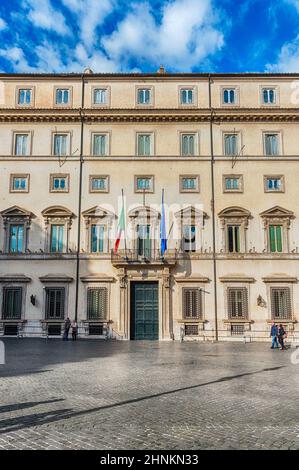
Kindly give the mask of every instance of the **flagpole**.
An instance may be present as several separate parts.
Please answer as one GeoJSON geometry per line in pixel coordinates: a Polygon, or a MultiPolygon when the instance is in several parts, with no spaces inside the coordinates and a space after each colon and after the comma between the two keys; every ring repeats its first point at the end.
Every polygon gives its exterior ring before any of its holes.
{"type": "MultiPolygon", "coordinates": [[[[126,258],[127,256],[127,251],[126,236],[126,224],[125,222],[124,231],[124,237],[125,253],[126,258]]],[[[121,191],[122,197],[122,206],[124,209],[124,194],[123,187],[121,191]]]]}

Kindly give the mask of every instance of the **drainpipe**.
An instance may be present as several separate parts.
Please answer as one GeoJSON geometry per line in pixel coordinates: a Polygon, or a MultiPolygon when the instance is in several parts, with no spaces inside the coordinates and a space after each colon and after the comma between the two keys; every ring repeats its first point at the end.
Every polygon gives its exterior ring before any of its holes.
{"type": "Polygon", "coordinates": [[[210,149],[211,159],[210,158],[211,165],[211,201],[212,223],[212,245],[213,267],[214,296],[214,309],[215,315],[214,319],[215,323],[215,340],[218,341],[218,315],[217,292],[217,271],[216,248],[216,231],[215,208],[215,192],[214,169],[215,160],[214,155],[213,127],[213,120],[214,118],[212,106],[211,86],[212,82],[211,76],[209,73],[209,99],[210,121],[210,149]]]}
{"type": "Polygon", "coordinates": [[[80,266],[80,256],[81,234],[81,218],[82,196],[82,187],[83,165],[84,161],[83,154],[84,132],[84,105],[85,91],[85,87],[84,72],[81,77],[82,82],[81,101],[81,106],[79,110],[80,118],[80,152],[79,159],[80,157],[79,176],[78,201],[78,226],[77,239],[76,262],[76,276],[75,299],[75,320],[77,323],[78,317],[78,310],[79,288],[80,266]]]}

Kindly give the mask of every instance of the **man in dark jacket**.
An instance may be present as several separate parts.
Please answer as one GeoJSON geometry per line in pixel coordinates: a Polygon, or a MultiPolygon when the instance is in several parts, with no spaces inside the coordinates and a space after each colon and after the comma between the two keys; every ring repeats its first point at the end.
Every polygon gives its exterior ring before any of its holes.
{"type": "Polygon", "coordinates": [[[278,338],[280,346],[281,346],[281,350],[285,350],[286,348],[284,344],[284,340],[286,336],[286,332],[282,324],[279,325],[278,334],[278,338]]]}
{"type": "Polygon", "coordinates": [[[64,329],[63,340],[68,340],[69,331],[71,326],[71,322],[68,316],[66,320],[65,319],[64,329]]]}
{"type": "Polygon", "coordinates": [[[278,339],[278,328],[274,321],[272,321],[271,329],[270,334],[270,335],[272,342],[271,349],[278,348],[279,348],[278,339]]]}

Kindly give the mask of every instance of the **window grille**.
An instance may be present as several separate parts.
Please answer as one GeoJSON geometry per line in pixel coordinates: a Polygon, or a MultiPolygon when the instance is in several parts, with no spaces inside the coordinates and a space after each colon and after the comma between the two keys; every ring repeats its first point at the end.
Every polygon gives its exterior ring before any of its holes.
{"type": "Polygon", "coordinates": [[[3,287],[3,296],[2,319],[21,319],[22,301],[22,287],[3,287]]]}
{"type": "Polygon", "coordinates": [[[198,334],[198,325],[192,325],[188,324],[190,325],[185,325],[185,336],[197,336],[198,334]]]}
{"type": "Polygon", "coordinates": [[[292,315],[291,300],[290,288],[271,288],[271,309],[272,319],[283,320],[287,319],[291,319],[292,315]]]}
{"type": "Polygon", "coordinates": [[[248,315],[248,292],[247,288],[228,288],[228,315],[229,319],[239,318],[240,319],[247,319],[248,315]]]}
{"type": "Polygon", "coordinates": [[[202,291],[198,288],[183,288],[183,315],[185,319],[202,319],[202,291]]]}
{"type": "Polygon", "coordinates": [[[88,320],[101,320],[107,318],[107,288],[103,287],[104,288],[88,288],[87,295],[87,316],[88,320]]]}
{"type": "Polygon", "coordinates": [[[65,288],[46,288],[46,319],[64,319],[65,301],[65,288]]]}

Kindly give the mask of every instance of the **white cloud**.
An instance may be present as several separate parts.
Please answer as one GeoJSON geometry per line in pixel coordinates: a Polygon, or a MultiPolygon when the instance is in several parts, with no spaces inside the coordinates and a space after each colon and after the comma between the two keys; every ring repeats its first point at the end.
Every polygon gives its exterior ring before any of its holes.
{"type": "Polygon", "coordinates": [[[91,48],[95,43],[97,39],[96,34],[96,29],[103,24],[107,16],[113,11],[115,4],[115,0],[62,0],[62,3],[76,15],[80,31],[80,37],[86,47],[91,48]]]}
{"type": "Polygon", "coordinates": [[[9,61],[13,66],[15,72],[26,73],[31,73],[35,71],[35,69],[29,65],[24,53],[23,49],[22,49],[18,47],[12,47],[10,48],[6,48],[0,49],[0,57],[2,57],[9,61]]]}
{"type": "Polygon", "coordinates": [[[7,25],[5,21],[0,17],[0,31],[4,30],[5,28],[6,30],[7,25]]]}
{"type": "Polygon", "coordinates": [[[288,72],[290,73],[295,72],[299,72],[299,34],[294,40],[288,43],[284,44],[279,53],[277,62],[274,64],[267,64],[266,69],[270,72],[288,72]]]}
{"type": "Polygon", "coordinates": [[[70,31],[66,24],[65,19],[62,13],[54,8],[49,0],[25,0],[24,4],[29,10],[28,17],[32,24],[37,27],[45,30],[54,31],[59,34],[62,35],[70,34],[70,31]]]}
{"type": "Polygon", "coordinates": [[[109,56],[119,63],[126,64],[131,57],[137,60],[145,60],[157,65],[161,63],[173,69],[189,71],[223,46],[224,41],[222,32],[215,28],[216,18],[212,8],[211,0],[176,0],[165,4],[162,11],[162,23],[158,24],[151,10],[149,3],[137,3],[132,6],[132,10],[118,26],[112,35],[103,39],[102,44],[109,56]]]}
{"type": "Polygon", "coordinates": [[[299,12],[299,0],[284,0],[285,2],[290,4],[294,6],[295,6],[296,10],[297,8],[298,14],[299,12]]]}

